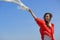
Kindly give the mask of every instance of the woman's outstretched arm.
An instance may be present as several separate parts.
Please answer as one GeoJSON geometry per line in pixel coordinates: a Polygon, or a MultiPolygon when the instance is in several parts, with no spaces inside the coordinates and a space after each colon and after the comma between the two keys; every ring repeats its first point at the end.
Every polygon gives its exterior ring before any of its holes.
{"type": "Polygon", "coordinates": [[[30,8],[29,10],[30,14],[32,15],[34,19],[38,18],[36,16],[30,8]]]}

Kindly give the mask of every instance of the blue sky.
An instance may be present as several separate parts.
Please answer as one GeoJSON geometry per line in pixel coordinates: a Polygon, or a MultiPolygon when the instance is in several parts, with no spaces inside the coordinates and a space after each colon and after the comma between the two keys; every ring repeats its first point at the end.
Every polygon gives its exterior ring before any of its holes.
{"type": "MultiPolygon", "coordinates": [[[[18,5],[12,3],[4,2],[0,2],[0,40],[41,40],[39,30],[39,28],[32,16],[29,14],[29,12],[19,9],[18,10],[18,5]]],[[[60,24],[60,17],[59,19],[60,15],[60,0],[21,0],[24,4],[31,8],[32,11],[33,9],[33,11],[37,17],[44,19],[43,18],[44,13],[49,12],[51,12],[53,14],[53,18],[52,18],[51,22],[53,22],[55,26],[55,30],[54,37],[55,35],[55,40],[60,40],[60,34],[59,36],[60,32],[59,29],[60,31],[60,26],[59,28],[60,24]]]]}

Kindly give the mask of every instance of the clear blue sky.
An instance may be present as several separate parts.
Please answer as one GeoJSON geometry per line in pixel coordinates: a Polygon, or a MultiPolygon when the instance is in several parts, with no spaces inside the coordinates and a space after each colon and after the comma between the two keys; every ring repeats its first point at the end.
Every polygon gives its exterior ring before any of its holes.
{"type": "MultiPolygon", "coordinates": [[[[41,40],[39,31],[39,27],[38,26],[31,15],[30,16],[29,12],[19,9],[18,10],[18,5],[10,3],[6,2],[8,3],[4,2],[0,2],[0,40],[41,40]]],[[[54,37],[55,35],[55,40],[60,40],[60,17],[59,19],[60,15],[60,0],[21,0],[23,3],[32,9],[36,16],[43,19],[43,17],[44,13],[49,12],[51,12],[53,15],[53,17],[51,21],[52,22],[55,24],[55,30],[54,37]]]]}

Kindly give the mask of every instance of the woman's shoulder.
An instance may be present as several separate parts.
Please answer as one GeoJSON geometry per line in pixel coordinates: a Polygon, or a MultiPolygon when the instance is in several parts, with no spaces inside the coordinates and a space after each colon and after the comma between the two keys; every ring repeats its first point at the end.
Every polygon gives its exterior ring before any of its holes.
{"type": "Polygon", "coordinates": [[[45,21],[43,19],[39,18],[35,18],[36,21],[45,21]]]}
{"type": "Polygon", "coordinates": [[[54,27],[54,23],[51,23],[53,27],[54,27]]]}

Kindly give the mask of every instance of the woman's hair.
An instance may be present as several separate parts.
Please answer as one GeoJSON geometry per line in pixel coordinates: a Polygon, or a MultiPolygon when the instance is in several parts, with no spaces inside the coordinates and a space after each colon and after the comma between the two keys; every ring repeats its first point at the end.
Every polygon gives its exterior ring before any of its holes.
{"type": "Polygon", "coordinates": [[[50,17],[50,18],[49,22],[51,20],[52,16],[52,14],[48,12],[44,14],[44,20],[46,23],[46,24],[50,29],[50,27],[48,23],[45,19],[45,17],[48,13],[50,17]]]}
{"type": "Polygon", "coordinates": [[[45,17],[48,13],[50,16],[50,21],[52,17],[52,14],[48,12],[44,14],[44,19],[45,21],[45,17]]]}

